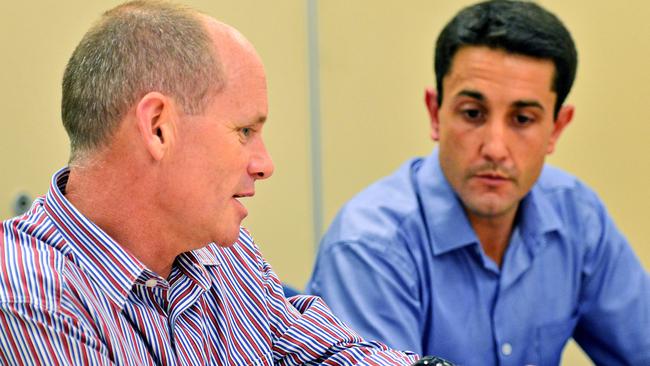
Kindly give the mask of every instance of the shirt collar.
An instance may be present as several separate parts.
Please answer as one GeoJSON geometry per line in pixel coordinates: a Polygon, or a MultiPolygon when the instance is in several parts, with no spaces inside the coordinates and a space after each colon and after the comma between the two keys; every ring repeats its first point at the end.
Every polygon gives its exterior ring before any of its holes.
{"type": "MultiPolygon", "coordinates": [[[[432,244],[434,254],[439,255],[468,245],[478,245],[479,241],[467,217],[461,202],[444,175],[439,164],[439,151],[436,147],[433,152],[424,160],[420,170],[416,173],[417,184],[426,222],[429,229],[429,239],[432,244]]],[[[531,190],[523,199],[520,207],[522,211],[519,226],[522,236],[538,236],[552,231],[561,229],[561,221],[550,203],[536,183],[531,190]]]]}
{"type": "Polygon", "coordinates": [[[555,231],[561,231],[563,227],[562,221],[558,213],[554,208],[548,197],[537,182],[526,196],[525,196],[520,205],[521,212],[519,225],[524,235],[539,236],[555,231]]]}
{"type": "Polygon", "coordinates": [[[194,257],[196,261],[204,266],[210,266],[221,265],[219,260],[216,252],[218,251],[218,245],[214,243],[210,243],[208,246],[198,249],[194,250],[191,252],[194,257]]]}
{"type": "Polygon", "coordinates": [[[447,181],[440,167],[438,150],[436,147],[431,155],[425,158],[420,169],[417,173],[417,184],[426,222],[429,229],[429,239],[432,244],[434,254],[439,255],[455,249],[473,244],[478,244],[478,240],[466,217],[464,210],[452,188],[447,181]]]}
{"type": "Polygon", "coordinates": [[[217,244],[211,243],[206,247],[184,253],[178,256],[175,264],[183,275],[206,291],[211,287],[211,278],[208,270],[205,266],[215,266],[220,264],[220,263],[211,247],[217,244]]]}
{"type": "Polygon", "coordinates": [[[56,172],[53,176],[49,190],[45,198],[45,210],[67,242],[67,254],[70,259],[79,266],[98,288],[102,290],[112,301],[122,308],[137,278],[145,271],[151,272],[135,257],[126,251],[105,232],[82,214],[64,197],[70,170],[66,167],[56,172]]]}

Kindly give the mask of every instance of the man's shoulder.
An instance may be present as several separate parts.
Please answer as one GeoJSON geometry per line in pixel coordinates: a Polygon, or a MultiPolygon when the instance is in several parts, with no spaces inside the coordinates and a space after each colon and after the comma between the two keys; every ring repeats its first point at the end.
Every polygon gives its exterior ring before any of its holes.
{"type": "Polygon", "coordinates": [[[421,220],[419,206],[419,200],[415,178],[415,173],[423,161],[419,157],[407,161],[391,174],[376,181],[357,194],[340,209],[329,230],[326,240],[331,241],[353,241],[363,238],[381,239],[390,242],[406,221],[415,220],[421,220]]]}
{"type": "Polygon", "coordinates": [[[577,177],[561,169],[549,165],[545,165],[535,186],[546,196],[552,196],[557,201],[559,198],[561,202],[585,204],[599,204],[599,200],[597,194],[588,186],[577,177]]]}
{"type": "Polygon", "coordinates": [[[60,302],[62,288],[66,283],[62,275],[66,261],[65,256],[61,250],[62,238],[52,223],[42,210],[34,209],[26,214],[2,222],[0,245],[0,265],[3,269],[0,279],[0,302],[7,303],[16,303],[43,302],[37,305],[56,309],[60,302]]]}
{"type": "Polygon", "coordinates": [[[596,192],[575,176],[552,166],[545,166],[534,188],[540,213],[545,219],[555,218],[564,229],[560,231],[566,235],[571,235],[582,238],[582,242],[597,242],[610,218],[605,205],[596,192]]]}
{"type": "Polygon", "coordinates": [[[545,164],[541,172],[540,176],[538,180],[537,185],[541,186],[546,189],[551,189],[558,188],[563,189],[570,189],[574,187],[580,181],[577,177],[561,169],[548,164],[545,164]]]}

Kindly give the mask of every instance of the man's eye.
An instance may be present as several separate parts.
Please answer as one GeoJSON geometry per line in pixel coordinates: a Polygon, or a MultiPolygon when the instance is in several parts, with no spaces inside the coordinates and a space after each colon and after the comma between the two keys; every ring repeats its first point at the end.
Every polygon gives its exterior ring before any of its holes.
{"type": "Polygon", "coordinates": [[[243,127],[245,128],[241,128],[240,133],[245,137],[249,137],[252,132],[252,129],[247,127],[243,127]]]}
{"type": "Polygon", "coordinates": [[[478,109],[466,109],[462,111],[463,115],[469,120],[474,121],[480,120],[482,117],[482,111],[478,109]]]}
{"type": "Polygon", "coordinates": [[[515,118],[515,122],[519,125],[525,125],[530,124],[533,120],[534,119],[530,117],[525,115],[516,115],[515,118]]]}

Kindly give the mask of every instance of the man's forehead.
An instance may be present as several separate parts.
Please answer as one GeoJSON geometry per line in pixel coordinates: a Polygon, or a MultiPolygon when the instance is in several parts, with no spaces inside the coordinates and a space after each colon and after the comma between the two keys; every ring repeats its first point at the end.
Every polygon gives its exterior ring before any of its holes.
{"type": "Polygon", "coordinates": [[[216,49],[224,53],[240,50],[244,52],[256,53],[253,46],[244,35],[235,28],[227,24],[206,15],[201,15],[200,17],[216,49]]]}
{"type": "Polygon", "coordinates": [[[227,79],[237,77],[242,73],[250,73],[251,68],[261,70],[260,74],[264,75],[262,62],[253,45],[246,38],[243,34],[233,27],[206,15],[202,15],[203,23],[211,39],[214,50],[226,74],[227,79]]]}
{"type": "Polygon", "coordinates": [[[455,54],[449,71],[443,80],[444,91],[446,95],[452,96],[467,90],[479,93],[485,97],[494,92],[517,92],[546,95],[553,92],[553,81],[555,74],[555,66],[551,60],[534,58],[529,56],[510,53],[500,50],[483,47],[466,47],[461,49],[455,54]]]}

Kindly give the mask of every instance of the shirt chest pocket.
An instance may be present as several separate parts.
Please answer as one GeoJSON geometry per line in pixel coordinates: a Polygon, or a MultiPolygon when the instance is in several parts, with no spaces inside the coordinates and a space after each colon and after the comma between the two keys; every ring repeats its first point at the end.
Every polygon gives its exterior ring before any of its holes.
{"type": "Polygon", "coordinates": [[[538,365],[556,365],[560,364],[562,351],[564,347],[572,335],[579,317],[575,316],[562,320],[544,324],[537,328],[536,343],[537,355],[539,360],[538,365]]]}

